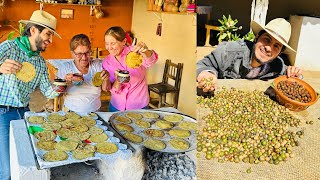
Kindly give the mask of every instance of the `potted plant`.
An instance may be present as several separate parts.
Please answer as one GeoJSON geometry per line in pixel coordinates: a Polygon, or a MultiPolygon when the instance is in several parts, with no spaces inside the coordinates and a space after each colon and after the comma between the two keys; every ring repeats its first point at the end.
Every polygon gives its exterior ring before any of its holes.
{"type": "Polygon", "coordinates": [[[218,19],[219,23],[220,21],[221,26],[219,26],[219,28],[220,32],[217,34],[218,40],[219,42],[224,41],[235,41],[240,39],[240,35],[239,35],[235,32],[242,29],[242,26],[238,27],[236,25],[238,22],[238,20],[236,19],[233,20],[229,14],[228,19],[227,17],[223,15],[222,19],[218,19]]]}
{"type": "Polygon", "coordinates": [[[245,40],[252,41],[253,42],[255,38],[255,36],[253,32],[251,31],[250,31],[245,35],[244,35],[243,39],[245,40]]]}

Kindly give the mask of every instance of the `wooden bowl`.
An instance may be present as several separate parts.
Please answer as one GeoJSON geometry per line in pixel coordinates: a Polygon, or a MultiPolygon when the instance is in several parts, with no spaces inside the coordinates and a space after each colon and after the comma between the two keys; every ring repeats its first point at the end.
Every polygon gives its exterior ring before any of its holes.
{"type": "Polygon", "coordinates": [[[274,80],[272,85],[274,89],[276,94],[276,98],[278,102],[282,105],[283,105],[290,110],[295,111],[301,111],[306,109],[317,101],[318,97],[317,93],[315,91],[309,84],[302,80],[297,78],[289,77],[289,78],[286,76],[280,76],[274,80]],[[309,92],[311,97],[311,101],[307,103],[303,103],[298,101],[293,100],[286,96],[277,89],[278,82],[285,81],[286,80],[293,82],[296,82],[301,85],[309,92]]]}

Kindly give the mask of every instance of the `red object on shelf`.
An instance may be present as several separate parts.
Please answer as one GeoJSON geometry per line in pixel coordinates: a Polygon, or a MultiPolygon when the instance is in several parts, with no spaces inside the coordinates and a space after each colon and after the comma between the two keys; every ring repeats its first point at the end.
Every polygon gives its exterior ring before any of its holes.
{"type": "Polygon", "coordinates": [[[191,13],[195,13],[196,11],[196,5],[194,4],[189,4],[187,8],[187,12],[191,13]]]}

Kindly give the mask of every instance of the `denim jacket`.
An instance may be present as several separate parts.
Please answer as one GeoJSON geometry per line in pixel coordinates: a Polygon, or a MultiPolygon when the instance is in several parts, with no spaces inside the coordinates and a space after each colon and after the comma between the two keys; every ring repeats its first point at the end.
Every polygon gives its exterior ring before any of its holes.
{"type": "MultiPolygon", "coordinates": [[[[202,59],[198,61],[196,65],[197,71],[197,77],[202,71],[206,70],[210,71],[216,74],[218,79],[247,79],[246,76],[252,68],[250,64],[251,62],[251,52],[253,48],[254,43],[249,41],[240,40],[238,41],[226,42],[222,42],[218,45],[216,49],[202,59]]],[[[254,79],[260,79],[264,80],[271,79],[286,73],[287,67],[284,62],[279,56],[271,62],[265,65],[264,70],[254,79]]]]}

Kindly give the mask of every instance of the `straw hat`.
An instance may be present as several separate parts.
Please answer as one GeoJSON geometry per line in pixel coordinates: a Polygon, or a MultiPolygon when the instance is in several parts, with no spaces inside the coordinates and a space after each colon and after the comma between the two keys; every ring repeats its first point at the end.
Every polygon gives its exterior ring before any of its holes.
{"type": "Polygon", "coordinates": [[[285,46],[287,47],[284,53],[295,53],[296,51],[291,47],[290,47],[288,43],[291,35],[291,26],[289,22],[282,18],[276,18],[271,21],[265,26],[261,25],[254,21],[251,21],[251,27],[254,34],[256,35],[262,30],[264,30],[273,37],[285,46]]]}
{"type": "Polygon", "coordinates": [[[52,15],[45,11],[41,10],[35,10],[30,18],[30,20],[20,20],[19,22],[24,24],[31,23],[39,25],[49,29],[56,35],[61,39],[61,36],[55,31],[57,22],[57,19],[52,15]]]}

